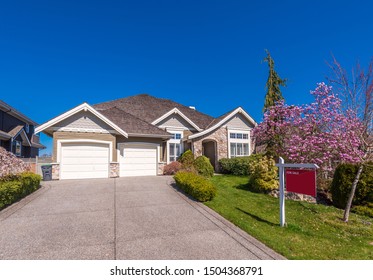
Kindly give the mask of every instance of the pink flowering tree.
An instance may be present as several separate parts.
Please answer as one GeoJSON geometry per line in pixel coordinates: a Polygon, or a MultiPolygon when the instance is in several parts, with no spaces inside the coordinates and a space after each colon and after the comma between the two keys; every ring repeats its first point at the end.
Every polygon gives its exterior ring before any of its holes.
{"type": "Polygon", "coordinates": [[[341,100],[333,93],[332,88],[323,83],[319,83],[314,91],[311,92],[315,99],[313,103],[300,106],[288,105],[281,101],[266,111],[263,122],[258,125],[254,130],[254,135],[259,143],[270,143],[271,147],[276,154],[285,158],[287,161],[301,163],[315,163],[319,165],[323,171],[333,171],[338,163],[343,162],[348,162],[355,163],[360,162],[365,153],[361,149],[362,144],[361,136],[364,130],[364,126],[360,120],[350,111],[344,112],[341,105],[341,100]]]}
{"type": "Polygon", "coordinates": [[[0,147],[0,178],[4,176],[11,175],[13,175],[29,170],[29,165],[25,163],[20,159],[18,158],[13,154],[5,150],[4,148],[0,147]]]}

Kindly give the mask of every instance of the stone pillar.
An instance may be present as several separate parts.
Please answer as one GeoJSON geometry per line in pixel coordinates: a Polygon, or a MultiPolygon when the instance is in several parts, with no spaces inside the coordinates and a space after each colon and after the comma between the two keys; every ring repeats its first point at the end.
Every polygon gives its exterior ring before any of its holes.
{"type": "Polygon", "coordinates": [[[60,164],[58,163],[51,163],[52,167],[52,180],[59,180],[60,178],[60,164]]]}
{"type": "Polygon", "coordinates": [[[110,172],[109,176],[110,178],[114,178],[119,177],[119,163],[117,162],[111,162],[110,165],[110,172]]]}
{"type": "Polygon", "coordinates": [[[164,167],[167,163],[165,162],[158,162],[158,166],[157,175],[163,175],[164,167]]]}

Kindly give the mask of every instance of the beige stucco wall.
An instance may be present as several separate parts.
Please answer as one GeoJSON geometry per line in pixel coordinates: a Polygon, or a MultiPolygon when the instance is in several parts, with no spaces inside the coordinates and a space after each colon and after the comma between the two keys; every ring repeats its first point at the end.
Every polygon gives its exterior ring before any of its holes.
{"type": "Polygon", "coordinates": [[[57,141],[60,140],[92,140],[107,141],[112,142],[112,156],[113,162],[117,162],[116,141],[116,136],[111,134],[105,133],[96,133],[74,132],[65,132],[57,131],[53,133],[53,161],[55,162],[57,159],[57,141]]]}

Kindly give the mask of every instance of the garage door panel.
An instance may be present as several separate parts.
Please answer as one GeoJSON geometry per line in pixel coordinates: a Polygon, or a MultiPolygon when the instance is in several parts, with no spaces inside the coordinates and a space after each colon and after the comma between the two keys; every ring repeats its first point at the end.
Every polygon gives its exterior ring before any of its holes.
{"type": "Polygon", "coordinates": [[[155,146],[150,147],[146,145],[142,146],[139,144],[132,146],[125,146],[121,154],[120,161],[120,177],[129,176],[144,176],[157,175],[157,147],[155,146]]]}
{"type": "Polygon", "coordinates": [[[147,158],[143,157],[141,158],[124,158],[123,161],[126,164],[155,164],[156,162],[155,157],[151,158],[147,158]]]}
{"type": "Polygon", "coordinates": [[[64,158],[63,163],[65,165],[70,165],[83,164],[81,165],[90,164],[100,164],[107,165],[108,163],[107,158],[96,158],[92,157],[76,158],[70,157],[68,158],[64,158]]]}
{"type": "Polygon", "coordinates": [[[95,178],[108,178],[109,172],[109,145],[100,143],[63,143],[61,146],[61,179],[72,179],[95,178]]]}

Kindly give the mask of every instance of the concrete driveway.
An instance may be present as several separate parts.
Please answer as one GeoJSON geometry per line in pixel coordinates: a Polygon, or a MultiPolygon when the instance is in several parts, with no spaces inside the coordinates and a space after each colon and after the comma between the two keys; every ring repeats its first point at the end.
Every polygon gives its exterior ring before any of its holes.
{"type": "Polygon", "coordinates": [[[42,189],[16,204],[0,212],[0,259],[284,259],[276,253],[242,231],[205,206],[188,198],[173,187],[173,177],[160,176],[158,177],[133,177],[112,179],[74,180],[44,182],[42,189]]]}

